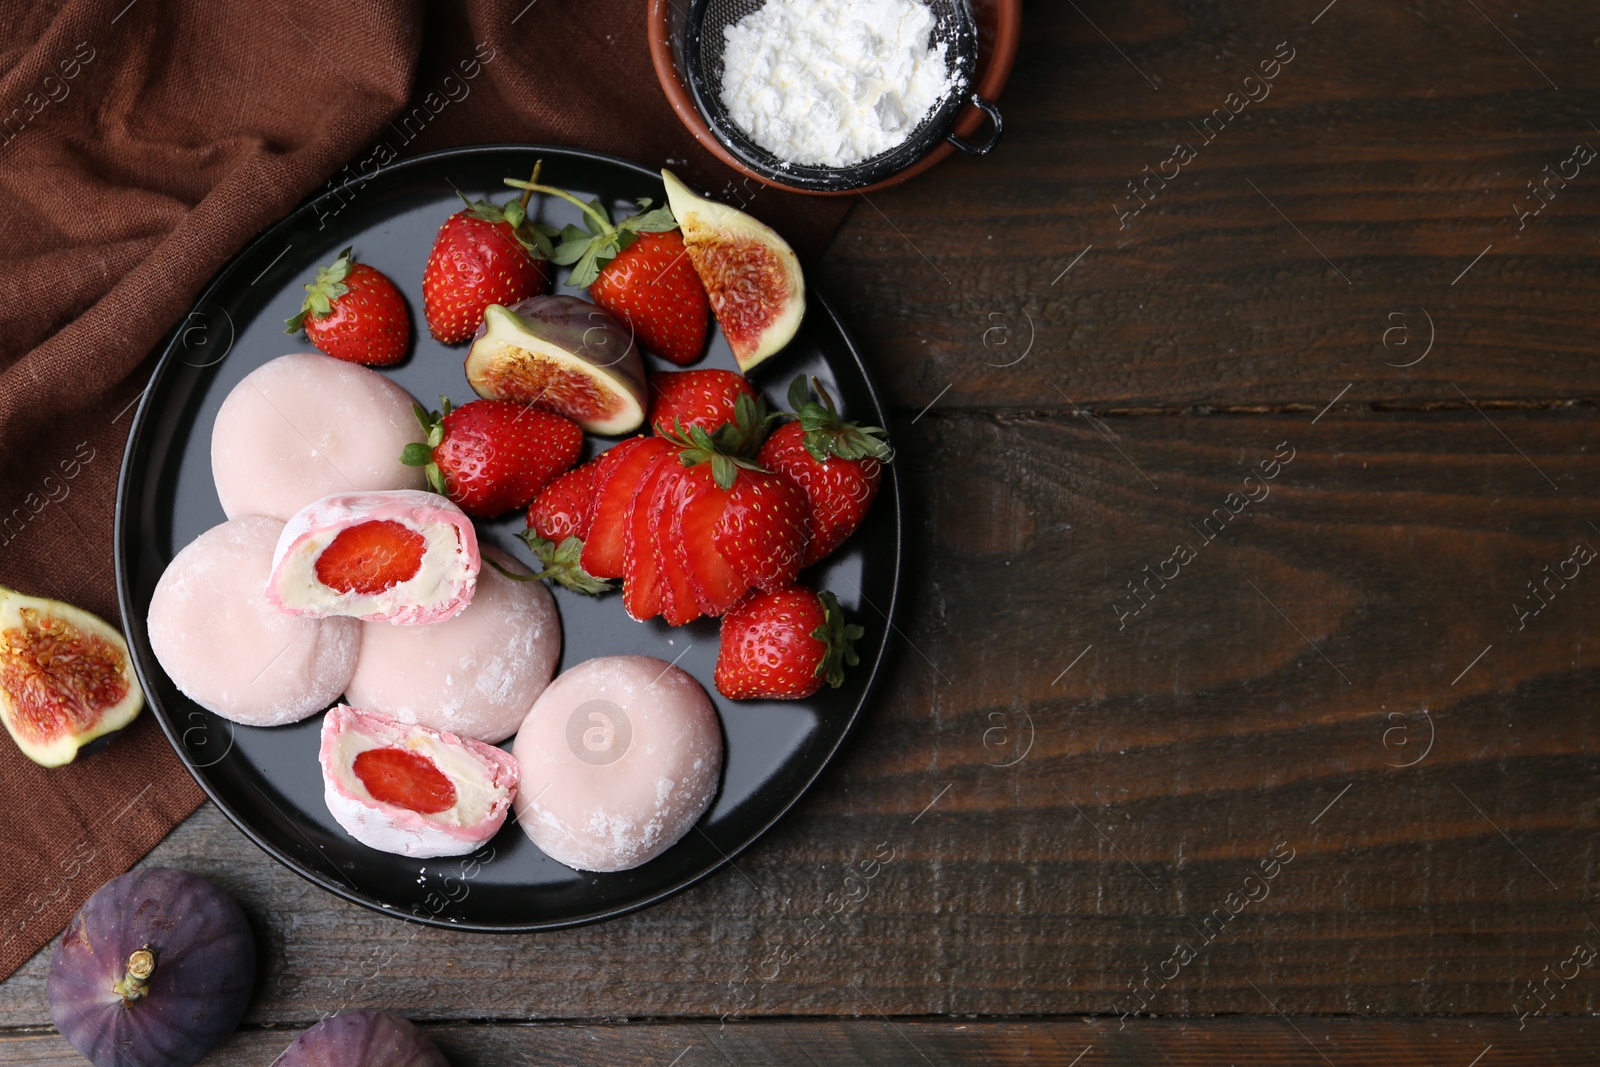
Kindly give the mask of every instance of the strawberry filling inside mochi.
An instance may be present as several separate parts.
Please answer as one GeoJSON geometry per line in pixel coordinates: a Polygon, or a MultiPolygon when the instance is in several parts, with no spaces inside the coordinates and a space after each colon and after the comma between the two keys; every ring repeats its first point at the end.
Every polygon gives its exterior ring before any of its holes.
{"type": "Polygon", "coordinates": [[[392,520],[370,520],[347,528],[335,536],[316,560],[315,572],[319,581],[338,592],[374,595],[415,577],[423,562],[427,547],[426,539],[420,533],[392,520]]]}
{"type": "Polygon", "coordinates": [[[324,799],[335,820],[359,842],[382,851],[416,857],[462,855],[475,850],[502,828],[521,777],[516,759],[500,749],[444,731],[398,722],[370,711],[339,705],[328,712],[323,722],[319,755],[324,781],[324,799]]]}
{"type": "Polygon", "coordinates": [[[430,758],[396,746],[364,750],[356,755],[351,768],[373,798],[381,802],[424,814],[437,814],[453,807],[457,799],[457,792],[452,782],[430,758]]]}
{"type": "Polygon", "coordinates": [[[320,499],[297,513],[284,528],[277,545],[266,596],[284,613],[308,617],[351,616],[369,621],[411,625],[443,621],[463,611],[474,596],[481,560],[473,524],[459,508],[437,494],[411,490],[339,494],[320,499]]]}

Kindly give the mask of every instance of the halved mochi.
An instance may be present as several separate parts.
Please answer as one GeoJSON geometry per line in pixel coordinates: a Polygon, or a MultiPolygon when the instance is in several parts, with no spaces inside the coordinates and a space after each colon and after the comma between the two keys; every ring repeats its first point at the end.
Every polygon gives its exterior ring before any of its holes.
{"type": "Polygon", "coordinates": [[[295,353],[274,359],[246,375],[225,397],[212,427],[211,462],[217,492],[226,516],[262,515],[286,522],[303,507],[332,493],[425,487],[423,470],[402,464],[399,457],[407,444],[424,440],[425,434],[413,411],[415,400],[400,386],[377,371],[318,353],[295,353]]]}
{"type": "MultiPolygon", "coordinates": [[[[512,736],[552,677],[561,653],[561,626],[553,598],[541,581],[512,581],[493,566],[486,566],[479,574],[472,602],[462,613],[441,622],[411,627],[363,622],[359,661],[344,693],[349,702],[403,722],[415,723],[493,744],[512,736]]],[[[483,557],[518,575],[529,570],[497,548],[484,544],[483,557]]]]}
{"type": "Polygon", "coordinates": [[[300,720],[325,708],[343,692],[355,669],[362,624],[353,618],[310,619],[286,615],[268,602],[264,591],[282,523],[267,517],[239,517],[206,531],[176,555],[159,579],[149,606],[148,630],[152,651],[173,683],[196,703],[234,722],[257,726],[274,726],[300,720]]]}
{"type": "Polygon", "coordinates": [[[330,495],[300,510],[285,526],[278,540],[265,596],[287,614],[309,617],[350,616],[363,620],[407,625],[440,622],[462,612],[472,600],[481,563],[477,539],[472,522],[459,507],[438,494],[413,489],[330,495]]]}
{"type": "Polygon", "coordinates": [[[323,721],[319,756],[325,787],[325,802],[336,821],[355,839],[374,849],[419,858],[468,854],[474,851],[496,834],[505,821],[520,779],[516,759],[500,749],[446,732],[396,722],[373,713],[341,704],[328,712],[323,721]]]}
{"type": "Polygon", "coordinates": [[[526,787],[515,799],[519,823],[529,838],[552,859],[579,870],[606,872],[626,870],[650,861],[683,837],[711,804],[721,777],[723,746],[719,720],[707,693],[691,675],[659,658],[623,654],[587,660],[558,676],[531,709],[512,746],[526,787]]]}

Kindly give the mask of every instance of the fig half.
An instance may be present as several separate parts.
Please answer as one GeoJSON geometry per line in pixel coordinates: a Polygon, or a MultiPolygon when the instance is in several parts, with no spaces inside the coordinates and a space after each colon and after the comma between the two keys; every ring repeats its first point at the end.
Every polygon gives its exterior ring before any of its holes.
{"type": "Polygon", "coordinates": [[[0,585],[0,718],[23,753],[41,766],[52,767],[72,762],[81,747],[104,735],[120,730],[135,718],[143,707],[143,693],[133,673],[127,645],[120,633],[98,617],[63,602],[28,596],[0,585]]]}
{"type": "Polygon", "coordinates": [[[707,291],[713,312],[743,372],[781,350],[796,334],[805,311],[805,284],[797,255],[774,230],[746,213],[695,194],[669,171],[661,171],[670,207],[681,228],[688,255],[707,291]]]}
{"type": "Polygon", "coordinates": [[[520,402],[559,413],[578,423],[587,432],[604,435],[627,434],[642,425],[648,403],[644,365],[630,330],[599,306],[567,295],[535,296],[508,306],[490,304],[464,364],[469,383],[479,397],[520,402]]]}

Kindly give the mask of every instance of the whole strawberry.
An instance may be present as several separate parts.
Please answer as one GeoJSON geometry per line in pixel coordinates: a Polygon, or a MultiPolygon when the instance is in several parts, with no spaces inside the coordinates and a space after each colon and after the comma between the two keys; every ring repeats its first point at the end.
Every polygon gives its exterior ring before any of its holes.
{"type": "Polygon", "coordinates": [[[444,344],[454,344],[470,339],[482,321],[485,309],[491,304],[507,305],[547,291],[552,280],[550,229],[526,218],[526,197],[500,206],[489,202],[461,200],[468,206],[448,218],[437,234],[423,277],[425,315],[431,334],[444,344]]]}
{"type": "Polygon", "coordinates": [[[648,421],[660,434],[680,425],[684,430],[699,425],[712,435],[723,425],[736,422],[738,398],[745,397],[752,403],[758,400],[757,394],[742,374],[724,369],[699,369],[687,371],[660,371],[649,376],[650,403],[648,421]]]}
{"type": "Polygon", "coordinates": [[[723,618],[720,645],[713,676],[717,690],[730,699],[800,699],[814,694],[825,680],[836,689],[842,684],[844,667],[859,664],[852,644],[865,633],[859,625],[846,623],[838,601],[831,592],[816,593],[803,586],[795,585],[775,592],[754,593],[732,608],[723,618]]]}
{"type": "Polygon", "coordinates": [[[770,435],[756,457],[761,466],[785,474],[803,489],[811,508],[811,536],[804,563],[808,566],[831,553],[860,525],[877,494],[881,482],[883,466],[893,455],[880,427],[859,427],[841,420],[832,399],[820,383],[813,381],[823,403],[812,400],[802,375],[792,381],[788,398],[799,420],[786,424],[770,435]]]}
{"type": "Polygon", "coordinates": [[[599,461],[597,457],[560,475],[543,488],[530,504],[527,514],[527,526],[541,537],[558,543],[573,535],[580,539],[587,537],[593,495],[595,470],[599,461]]]}
{"type": "Polygon", "coordinates": [[[641,211],[614,225],[601,201],[586,203],[562,189],[538,184],[536,179],[529,183],[507,179],[507,185],[562,198],[583,211],[583,226],[565,226],[551,256],[553,263],[574,266],[567,284],[588,289],[594,302],[629,325],[642,347],[679,366],[694,362],[704,352],[710,317],[709,297],[691,261],[673,215],[666,207],[648,210],[648,200],[639,201],[641,211]]]}
{"type": "Polygon", "coordinates": [[[686,253],[684,241],[677,228],[665,231],[643,233],[601,269],[588,289],[596,303],[631,325],[642,347],[681,367],[695,362],[705,349],[710,309],[705,288],[686,253]]]}
{"type": "Polygon", "coordinates": [[[303,288],[308,292],[300,311],[286,322],[286,333],[293,334],[303,329],[311,343],[319,350],[338,359],[373,366],[388,366],[403,359],[410,345],[410,324],[403,298],[390,278],[368,265],[353,262],[350,248],[345,248],[331,266],[320,268],[314,281],[303,288]]]}
{"type": "Polygon", "coordinates": [[[406,465],[424,467],[430,485],[471,515],[488,518],[526,507],[550,481],[575,463],[581,451],[583,436],[577,425],[562,416],[509,401],[478,399],[456,409],[442,398],[442,413],[430,413],[415,405],[416,414],[427,433],[427,442],[407,445],[400,459],[406,465]]]}

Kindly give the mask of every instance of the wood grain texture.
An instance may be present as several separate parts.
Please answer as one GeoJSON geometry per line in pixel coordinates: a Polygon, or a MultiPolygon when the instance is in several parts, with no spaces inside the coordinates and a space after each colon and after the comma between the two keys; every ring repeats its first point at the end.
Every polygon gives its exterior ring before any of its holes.
{"type": "MultiPolygon", "coordinates": [[[[1266,994],[1288,1013],[1532,1011],[1526,989],[1583,943],[1600,946],[1588,903],[1596,873],[1595,634],[1600,559],[1586,567],[1519,631],[1512,608],[1541,569],[1600,539],[1591,415],[1572,412],[1431,413],[1079,419],[934,414],[893,426],[910,486],[910,596],[883,694],[835,766],[767,841],[704,885],[649,911],[583,930],[501,938],[412,927],[334,900],[272,863],[208,808],[151,857],[210,875],[244,901],[267,946],[254,1022],[279,1024],[342,1007],[385,1007],[426,1019],[769,1015],[1263,1012],[1266,994]],[[1113,606],[1182,542],[1197,555],[1123,627],[1113,606]],[[1264,500],[1227,503],[1253,485],[1270,487],[1264,500]],[[1196,957],[1173,967],[1180,943],[1196,957]]],[[[41,1019],[43,958],[0,987],[0,1026],[41,1019]]],[[[1600,1002],[1594,964],[1546,995],[1549,1013],[1592,1012],[1600,1002]]]]}
{"type": "Polygon", "coordinates": [[[1004,99],[1006,138],[991,157],[952,160],[928,178],[870,197],[840,233],[818,279],[874,354],[890,399],[899,407],[1066,408],[1057,386],[1079,404],[1112,408],[1312,405],[1313,412],[1350,382],[1344,405],[1462,404],[1452,381],[1476,401],[1594,401],[1600,388],[1592,312],[1600,293],[1594,238],[1600,215],[1600,159],[1552,179],[1548,206],[1522,223],[1512,206],[1541,204],[1528,189],[1583,142],[1600,152],[1600,65],[1593,62],[1600,14],[1576,2],[1519,9],[1504,1],[1427,0],[1399,6],[1304,0],[1274,5],[1207,5],[1156,0],[1131,3],[1030,4],[1016,69],[1004,99]],[[1139,205],[1127,185],[1158,173],[1181,142],[1196,153],[1126,226],[1118,213],[1139,205]],[[1257,94],[1208,141],[1193,127],[1245,91],[1257,94]],[[1244,82],[1285,41],[1295,56],[1265,88],[1244,82]],[[1431,358],[1405,369],[1426,347],[1428,315],[1437,338],[1431,358]]]}
{"type": "MultiPolygon", "coordinates": [[[[267,1063],[297,1026],[331,1011],[381,1007],[430,1023],[457,1063],[697,1062],[1056,1062],[1201,1063],[1472,1064],[1595,1063],[1600,1005],[1596,728],[1600,566],[1574,562],[1577,545],[1600,549],[1600,356],[1596,355],[1598,159],[1518,231],[1512,200],[1580,139],[1599,147],[1595,8],[1567,1],[1515,12],[1504,0],[1240,7],[1095,1],[1030,7],[1002,148],[859,204],[813,281],[838,301],[886,395],[908,499],[906,606],[882,691],[855,736],[809,796],[736,866],[652,910],[586,929],[503,938],[410,927],[332,899],[269,860],[207,805],[149,857],[210,876],[243,901],[262,938],[260,989],[244,1032],[214,1062],[267,1063]],[[1122,231],[1112,203],[1286,38],[1296,58],[1122,231]],[[1372,1013],[1498,1016],[1471,1020],[1307,1018],[1372,1013]],[[1248,1013],[1256,1019],[1147,1020],[1138,1014],[1248,1013]],[[961,1021],[957,1016],[1066,1016],[1090,1021],[961,1021]]],[[[0,1063],[62,1063],[60,1040],[45,1033],[44,953],[0,986],[0,1063]]]]}
{"type": "MultiPolygon", "coordinates": [[[[722,1067],[727,1064],[862,1064],[869,1065],[1026,1064],[1041,1067],[1130,1067],[1155,1063],[1175,1067],[1233,1067],[1245,1063],[1332,1063],[1342,1067],[1467,1067],[1475,1056],[1500,1067],[1547,1067],[1551,1064],[1585,1065],[1597,1062],[1600,1026],[1594,1019],[1537,1020],[1521,1031],[1508,1020],[1425,1018],[1395,1020],[1273,1016],[1269,1019],[1144,1020],[1119,1029],[1115,1021],[1080,1019],[1040,1021],[956,1021],[865,1019],[830,1021],[775,1021],[727,1025],[687,1022],[611,1025],[443,1024],[424,1028],[455,1067],[578,1067],[602,1063],[619,1067],[722,1067]]],[[[209,1067],[267,1067],[299,1029],[241,1031],[203,1062],[209,1067]]],[[[0,1061],[19,1067],[56,1067],[77,1062],[72,1049],[56,1034],[0,1034],[0,1061]]]]}

